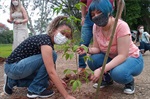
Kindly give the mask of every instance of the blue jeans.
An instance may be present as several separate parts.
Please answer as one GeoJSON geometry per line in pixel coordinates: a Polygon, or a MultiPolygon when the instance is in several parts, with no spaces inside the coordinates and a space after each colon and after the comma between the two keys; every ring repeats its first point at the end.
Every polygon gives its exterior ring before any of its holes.
{"type": "MultiPolygon", "coordinates": [[[[11,89],[15,86],[20,87],[28,87],[28,91],[33,92],[38,94],[42,92],[48,87],[48,83],[49,77],[47,72],[43,61],[42,56],[41,54],[37,54],[39,55],[34,55],[21,60],[20,61],[15,63],[9,64],[6,63],[4,69],[5,72],[8,77],[8,85],[11,89]]],[[[56,58],[57,60],[57,55],[55,51],[53,51],[53,59],[55,64],[56,58]]]]}
{"type": "MultiPolygon", "coordinates": [[[[140,52],[140,56],[137,58],[132,57],[128,57],[124,62],[114,68],[110,70],[110,75],[113,80],[118,83],[122,84],[126,84],[131,82],[132,80],[133,82],[133,76],[137,76],[138,75],[142,72],[144,65],[143,58],[140,52]]],[[[94,71],[96,69],[102,66],[104,60],[105,54],[103,53],[99,53],[101,54],[95,54],[91,55],[92,61],[89,61],[88,59],[88,65],[90,69],[94,71]]],[[[109,57],[107,62],[111,61],[112,59],[110,58],[109,57]]]]}
{"type": "Polygon", "coordinates": [[[145,53],[148,49],[150,52],[150,43],[146,43],[142,41],[140,43],[139,49],[144,51],[145,53]]]}
{"type": "MultiPolygon", "coordinates": [[[[86,46],[89,46],[91,40],[93,36],[92,29],[93,31],[93,24],[94,24],[90,19],[88,15],[86,15],[84,23],[81,29],[81,37],[80,46],[82,44],[86,46]]],[[[79,67],[81,68],[85,68],[86,66],[85,62],[83,57],[87,54],[83,54],[85,55],[79,55],[79,67]]]]}

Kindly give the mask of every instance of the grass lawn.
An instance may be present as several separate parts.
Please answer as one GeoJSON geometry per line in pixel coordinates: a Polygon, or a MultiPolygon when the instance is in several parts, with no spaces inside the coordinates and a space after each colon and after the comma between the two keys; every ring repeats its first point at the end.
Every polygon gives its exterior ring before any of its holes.
{"type": "MultiPolygon", "coordinates": [[[[12,51],[12,44],[0,44],[0,57],[7,58],[10,54],[12,51]]],[[[58,50],[62,50],[62,46],[57,45],[53,46],[55,47],[55,50],[60,51],[58,50]]]]}
{"type": "Polygon", "coordinates": [[[0,57],[7,58],[10,54],[12,51],[12,44],[0,44],[0,57]]]}

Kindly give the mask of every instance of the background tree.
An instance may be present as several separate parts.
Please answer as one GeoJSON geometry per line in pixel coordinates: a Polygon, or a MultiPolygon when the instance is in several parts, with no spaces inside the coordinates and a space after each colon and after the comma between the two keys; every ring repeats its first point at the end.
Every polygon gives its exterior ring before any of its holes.
{"type": "Polygon", "coordinates": [[[12,44],[13,42],[13,31],[11,30],[7,30],[0,33],[0,44],[12,44]]]}
{"type": "Polygon", "coordinates": [[[32,34],[33,32],[33,35],[37,34],[41,34],[45,32],[46,30],[46,28],[49,22],[52,18],[52,11],[51,6],[52,6],[50,2],[48,1],[50,0],[21,0],[21,1],[23,5],[26,9],[28,13],[29,17],[28,27],[31,32],[32,34]],[[34,22],[34,27],[33,25],[34,22]],[[35,18],[37,19],[34,19],[35,18]]]}
{"type": "Polygon", "coordinates": [[[138,25],[144,25],[146,30],[150,33],[150,0],[125,0],[126,5],[125,6],[125,11],[124,9],[125,14],[123,14],[123,18],[129,25],[131,29],[137,30],[138,25]]]}
{"type": "MultiPolygon", "coordinates": [[[[21,2],[27,11],[29,17],[28,26],[29,29],[32,34],[34,35],[39,33],[40,34],[46,31],[46,27],[47,25],[53,17],[54,18],[57,14],[61,14],[65,15],[70,16],[71,19],[74,20],[74,27],[77,32],[74,33],[74,37],[76,38],[80,38],[80,33],[81,27],[80,20],[81,16],[81,12],[80,7],[79,0],[21,0],[21,2]]],[[[123,19],[129,24],[130,28],[136,30],[138,25],[142,24],[143,25],[144,25],[146,30],[150,33],[150,0],[125,0],[126,4],[126,9],[124,12],[127,14],[123,15],[123,19]]],[[[2,13],[6,13],[6,9],[9,9],[10,2],[6,4],[6,0],[0,0],[0,10],[4,12],[2,13]]]]}

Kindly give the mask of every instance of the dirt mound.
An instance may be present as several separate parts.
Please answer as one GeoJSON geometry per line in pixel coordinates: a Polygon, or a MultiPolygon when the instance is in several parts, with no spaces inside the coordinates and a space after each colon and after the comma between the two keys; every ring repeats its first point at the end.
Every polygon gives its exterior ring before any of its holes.
{"type": "Polygon", "coordinates": [[[0,57],[0,63],[2,63],[7,59],[5,58],[0,57]]]}

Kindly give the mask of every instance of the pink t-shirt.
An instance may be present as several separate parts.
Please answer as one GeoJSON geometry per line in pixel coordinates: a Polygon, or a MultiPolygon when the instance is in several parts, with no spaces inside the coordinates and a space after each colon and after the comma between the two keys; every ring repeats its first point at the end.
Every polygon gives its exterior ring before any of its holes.
{"type": "MultiPolygon", "coordinates": [[[[130,35],[131,36],[130,33],[131,35],[129,27],[127,23],[119,19],[118,22],[116,29],[116,31],[114,35],[114,37],[111,48],[110,49],[109,57],[114,58],[116,56],[117,56],[118,53],[117,48],[117,39],[126,35],[130,35]]],[[[94,24],[93,29],[93,37],[97,40],[99,48],[100,48],[101,52],[102,52],[106,53],[109,43],[109,42],[111,38],[108,38],[104,37],[103,33],[101,31],[102,28],[97,26],[94,24]]],[[[136,57],[139,57],[139,50],[137,46],[133,43],[131,38],[130,36],[130,45],[128,57],[129,56],[138,58],[136,57]]]]}

